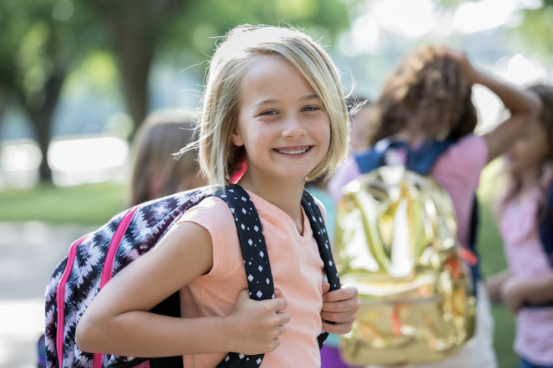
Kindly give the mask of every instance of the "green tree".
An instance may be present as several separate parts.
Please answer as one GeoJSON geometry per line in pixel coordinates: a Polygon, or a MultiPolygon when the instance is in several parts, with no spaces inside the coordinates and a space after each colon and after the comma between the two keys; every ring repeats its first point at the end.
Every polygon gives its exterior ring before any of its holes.
{"type": "Polygon", "coordinates": [[[538,8],[525,10],[523,16],[523,20],[520,26],[513,30],[512,36],[521,38],[523,44],[530,51],[537,52],[542,55],[551,58],[553,55],[553,0],[542,0],[542,6],[538,8]]]}
{"type": "MultiPolygon", "coordinates": [[[[508,31],[509,36],[520,41],[520,44],[529,52],[537,52],[543,56],[550,57],[553,55],[553,0],[542,0],[538,7],[532,8],[528,8],[521,11],[521,21],[519,25],[513,28],[508,31]]],[[[462,3],[479,1],[477,0],[437,0],[438,6],[444,9],[454,10],[462,3]]]]}
{"type": "Polygon", "coordinates": [[[8,94],[14,96],[27,114],[34,129],[43,158],[39,170],[41,181],[51,181],[51,171],[46,160],[50,139],[52,120],[66,76],[73,62],[81,55],[81,51],[93,38],[87,28],[92,25],[83,12],[77,12],[73,3],[69,0],[21,0],[0,2],[0,27],[3,31],[0,35],[0,87],[8,94]],[[82,15],[77,17],[75,13],[82,15]]]}
{"type": "Polygon", "coordinates": [[[84,2],[97,16],[108,32],[112,51],[118,60],[124,95],[128,110],[134,121],[136,129],[143,122],[148,110],[148,86],[149,72],[155,55],[175,53],[181,50],[188,50],[198,53],[210,53],[214,46],[214,40],[209,37],[225,34],[232,27],[244,23],[277,25],[283,21],[306,28],[320,36],[333,34],[336,30],[347,28],[348,23],[345,5],[337,0],[267,0],[263,1],[251,0],[204,0],[200,1],[180,0],[85,0],[84,2]]]}

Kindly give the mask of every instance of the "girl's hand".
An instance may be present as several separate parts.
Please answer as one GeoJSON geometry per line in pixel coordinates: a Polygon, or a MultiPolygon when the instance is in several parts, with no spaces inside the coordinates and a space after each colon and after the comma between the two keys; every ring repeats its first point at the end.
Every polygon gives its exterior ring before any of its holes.
{"type": "Polygon", "coordinates": [[[250,299],[248,290],[241,291],[235,304],[230,314],[224,317],[225,340],[227,341],[228,351],[242,353],[248,355],[252,355],[271,352],[277,348],[280,344],[278,337],[284,333],[285,329],[284,325],[290,321],[290,317],[288,313],[282,312],[287,306],[286,300],[277,298],[279,292],[275,289],[275,299],[259,301],[255,301],[250,299]]]}
{"type": "Polygon", "coordinates": [[[504,282],[501,286],[501,296],[503,301],[510,311],[516,314],[520,310],[526,299],[525,290],[527,286],[525,282],[515,277],[511,277],[504,282]]]}
{"type": "Polygon", "coordinates": [[[472,85],[478,82],[479,72],[475,69],[466,55],[464,51],[459,50],[455,50],[444,48],[443,51],[443,56],[459,64],[469,84],[472,85]]]}
{"type": "Polygon", "coordinates": [[[488,294],[492,302],[502,302],[501,291],[502,286],[511,276],[511,272],[507,269],[497,274],[487,277],[485,284],[488,294]]]}
{"type": "Polygon", "coordinates": [[[360,307],[360,302],[358,298],[358,292],[355,287],[347,286],[340,289],[329,292],[330,286],[328,282],[323,281],[323,305],[321,313],[321,317],[323,324],[323,330],[330,333],[342,335],[350,332],[358,310],[360,307]],[[335,322],[333,324],[328,322],[335,322]]]}

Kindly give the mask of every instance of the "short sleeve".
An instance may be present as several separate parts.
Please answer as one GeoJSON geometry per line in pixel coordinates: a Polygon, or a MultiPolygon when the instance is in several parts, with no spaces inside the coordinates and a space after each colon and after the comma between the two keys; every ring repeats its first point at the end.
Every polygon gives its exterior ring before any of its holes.
{"type": "Polygon", "coordinates": [[[200,277],[207,278],[224,279],[230,277],[242,263],[241,250],[234,218],[227,205],[221,198],[209,197],[187,211],[177,223],[191,222],[203,227],[208,231],[211,237],[213,250],[213,266],[209,273],[200,277]]]}
{"type": "Polygon", "coordinates": [[[471,134],[461,138],[458,142],[445,152],[443,156],[438,161],[433,169],[433,173],[444,173],[449,172],[449,175],[459,178],[472,191],[476,190],[478,186],[481,172],[487,164],[488,150],[486,142],[484,138],[478,135],[471,134]]]}
{"type": "Polygon", "coordinates": [[[346,160],[344,164],[338,169],[334,176],[328,184],[329,192],[337,203],[341,199],[342,195],[342,188],[351,181],[355,179],[361,175],[359,168],[355,160],[354,156],[349,156],[346,160]]]}

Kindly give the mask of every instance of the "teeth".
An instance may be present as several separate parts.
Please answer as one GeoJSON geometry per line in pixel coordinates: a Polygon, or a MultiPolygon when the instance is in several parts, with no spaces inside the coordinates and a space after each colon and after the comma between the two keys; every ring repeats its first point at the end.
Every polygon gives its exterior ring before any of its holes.
{"type": "Polygon", "coordinates": [[[289,154],[294,155],[303,153],[309,150],[310,147],[306,146],[308,147],[301,147],[293,149],[288,149],[278,150],[279,153],[289,154]]]}

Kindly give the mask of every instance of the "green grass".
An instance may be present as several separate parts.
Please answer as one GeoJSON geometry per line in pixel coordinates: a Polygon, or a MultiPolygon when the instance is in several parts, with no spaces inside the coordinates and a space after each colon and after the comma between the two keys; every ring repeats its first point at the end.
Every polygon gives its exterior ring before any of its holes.
{"type": "MultiPolygon", "coordinates": [[[[480,208],[480,226],[478,240],[478,247],[482,261],[482,271],[484,275],[490,275],[505,269],[507,267],[503,251],[503,245],[491,209],[492,207],[489,201],[482,201],[480,208]]],[[[494,319],[494,346],[498,361],[499,368],[517,368],[519,365],[518,358],[512,348],[514,337],[515,324],[514,317],[503,305],[495,305],[491,308],[494,319]]]]}
{"type": "Polygon", "coordinates": [[[86,185],[75,187],[56,187],[52,185],[41,185],[29,190],[0,192],[0,221],[41,221],[53,223],[74,223],[90,225],[100,225],[108,221],[111,217],[125,209],[128,196],[128,187],[123,185],[103,183],[103,184],[86,185]]]}
{"type": "MultiPolygon", "coordinates": [[[[43,185],[27,191],[16,191],[0,192],[0,221],[26,221],[35,220],[56,223],[78,223],[90,225],[100,225],[108,221],[112,216],[126,208],[126,203],[128,196],[128,186],[112,184],[96,184],[65,188],[43,185]]],[[[486,276],[502,270],[506,267],[502,244],[492,213],[489,198],[485,193],[481,193],[481,209],[479,238],[479,249],[482,260],[482,271],[486,276]]],[[[496,305],[492,310],[495,322],[495,333],[494,344],[500,368],[513,368],[518,367],[518,359],[512,349],[512,344],[514,336],[514,318],[502,305],[496,305]]]]}

